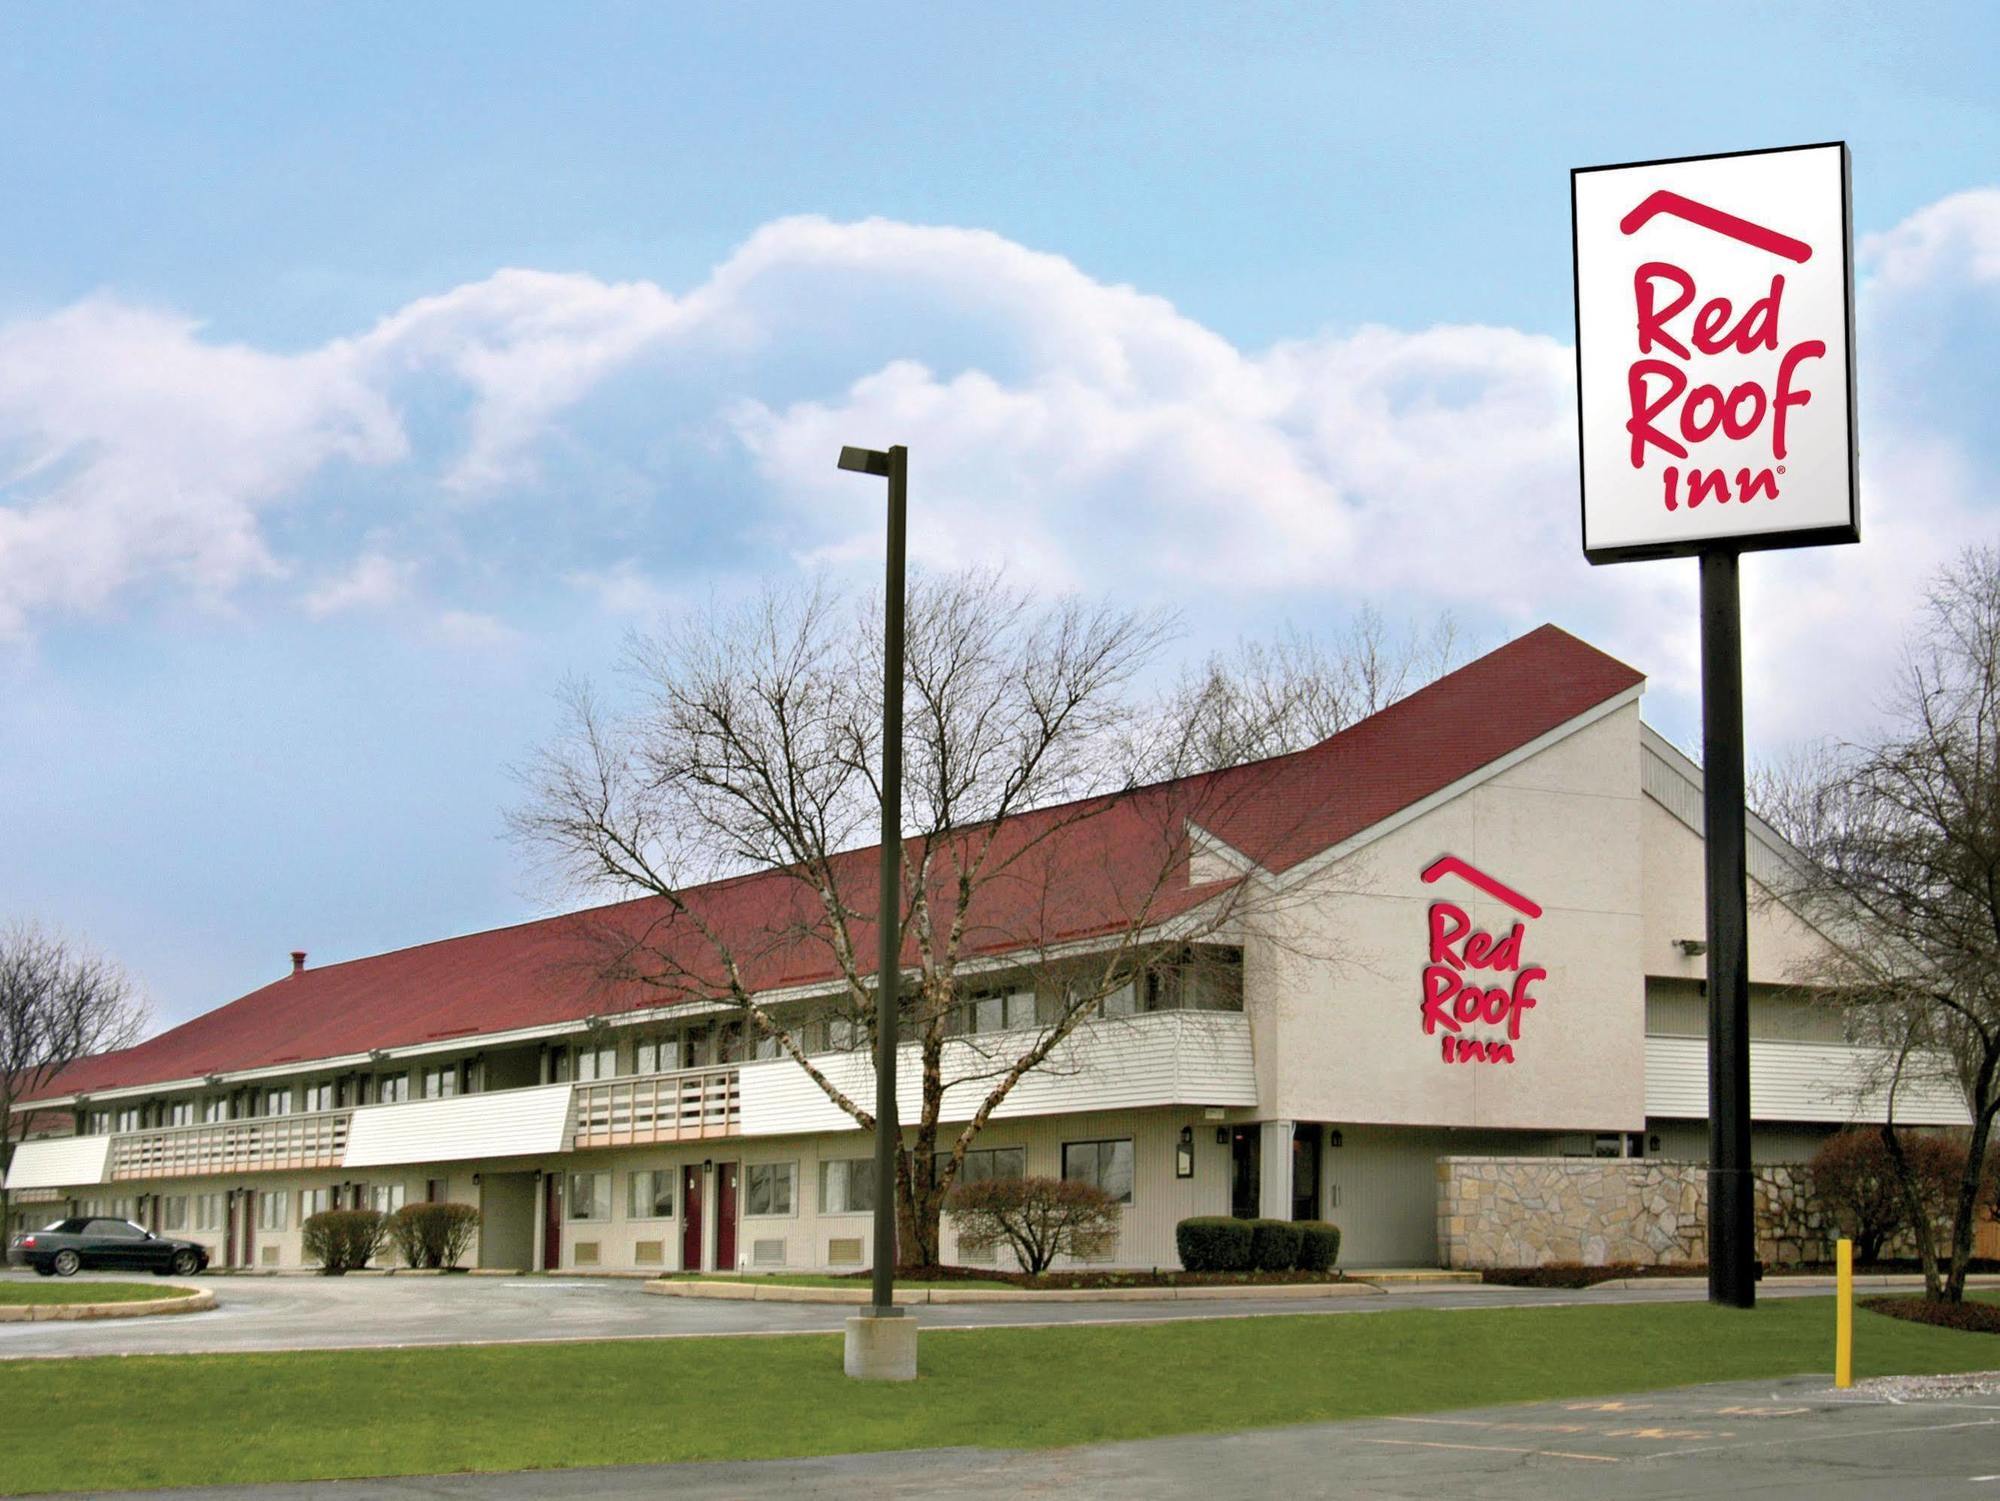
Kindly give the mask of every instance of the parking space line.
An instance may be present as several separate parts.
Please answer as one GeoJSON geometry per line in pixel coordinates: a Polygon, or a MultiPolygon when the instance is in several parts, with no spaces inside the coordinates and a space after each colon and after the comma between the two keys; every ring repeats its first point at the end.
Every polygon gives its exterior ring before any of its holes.
{"type": "Polygon", "coordinates": [[[1423,1440],[1362,1437],[1359,1442],[1387,1445],[1461,1451],[1487,1452],[1529,1456],[1562,1458],[1572,1460],[1615,1464],[1621,1462],[1619,1457],[1575,1452],[1494,1445],[1486,1445],[1423,1440]]]}

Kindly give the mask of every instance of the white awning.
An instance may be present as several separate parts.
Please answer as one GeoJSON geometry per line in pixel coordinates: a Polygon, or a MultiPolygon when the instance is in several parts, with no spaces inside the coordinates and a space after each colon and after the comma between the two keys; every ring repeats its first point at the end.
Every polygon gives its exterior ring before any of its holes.
{"type": "Polygon", "coordinates": [[[572,1086],[562,1084],[408,1103],[356,1108],[350,1123],[344,1166],[359,1167],[549,1154],[566,1150],[572,1086]]]}
{"type": "Polygon", "coordinates": [[[26,1141],[17,1146],[6,1177],[7,1191],[91,1186],[104,1183],[111,1138],[107,1135],[47,1138],[26,1141]]]}

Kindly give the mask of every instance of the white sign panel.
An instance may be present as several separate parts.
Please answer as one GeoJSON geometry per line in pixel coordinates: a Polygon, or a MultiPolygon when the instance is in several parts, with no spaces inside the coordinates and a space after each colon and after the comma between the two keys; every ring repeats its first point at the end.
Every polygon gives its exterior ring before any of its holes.
{"type": "Polygon", "coordinates": [[[1750,549],[1859,540],[1853,431],[1852,315],[1848,152],[1843,142],[1770,151],[1577,169],[1572,182],[1584,551],[1593,563],[1693,553],[1712,546],[1750,549]]]}

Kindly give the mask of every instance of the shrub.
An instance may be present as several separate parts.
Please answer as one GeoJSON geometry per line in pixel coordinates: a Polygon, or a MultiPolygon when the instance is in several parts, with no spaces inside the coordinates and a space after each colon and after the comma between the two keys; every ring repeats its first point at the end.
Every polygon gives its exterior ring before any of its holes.
{"type": "Polygon", "coordinates": [[[310,1216],[302,1225],[302,1246],[305,1259],[319,1262],[322,1275],[338,1275],[364,1267],[380,1251],[385,1235],[384,1217],[378,1211],[363,1209],[324,1211],[310,1216]]]}
{"type": "Polygon", "coordinates": [[[1869,1127],[1844,1130],[1825,1141],[1810,1161],[1812,1193],[1823,1211],[1854,1244],[1856,1259],[1865,1265],[1879,1262],[1883,1248],[1907,1223],[1904,1203],[1895,1170],[1879,1131],[1869,1127]]]}
{"type": "Polygon", "coordinates": [[[1176,1246],[1183,1269],[1192,1272],[1239,1272],[1251,1269],[1252,1229],[1250,1221],[1226,1216],[1199,1216],[1181,1220],[1176,1227],[1176,1246]]]}
{"type": "Polygon", "coordinates": [[[1279,1272],[1293,1270],[1298,1264],[1302,1240],[1298,1225],[1291,1221],[1260,1219],[1252,1221],[1251,1262],[1256,1271],[1279,1272]]]}
{"type": "Polygon", "coordinates": [[[456,1203],[419,1203],[402,1206],[388,1221],[388,1232],[406,1265],[415,1268],[454,1268],[469,1249],[481,1219],[479,1210],[471,1205],[456,1203]]]}
{"type": "Polygon", "coordinates": [[[1341,1239],[1341,1231],[1337,1226],[1325,1221],[1304,1221],[1297,1224],[1302,1239],[1297,1262],[1298,1270],[1324,1273],[1332,1270],[1337,1263],[1341,1239]]]}
{"type": "Polygon", "coordinates": [[[1115,1241],[1122,1217],[1118,1202],[1096,1185],[1072,1180],[1032,1177],[1019,1179],[960,1182],[948,1194],[944,1212],[951,1219],[962,1250],[978,1253],[1006,1244],[1012,1248],[1022,1270],[1034,1276],[1045,1270],[1059,1254],[1085,1260],[1108,1253],[1115,1241]]]}

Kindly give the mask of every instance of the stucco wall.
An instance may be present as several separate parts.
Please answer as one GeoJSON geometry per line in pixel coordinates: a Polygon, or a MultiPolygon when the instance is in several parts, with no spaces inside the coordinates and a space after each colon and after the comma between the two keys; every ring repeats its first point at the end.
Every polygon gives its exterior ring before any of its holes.
{"type": "MultiPolygon", "coordinates": [[[[1441,1264],[1455,1268],[1539,1266],[1555,1263],[1673,1265],[1706,1262],[1706,1167],[1703,1163],[1654,1159],[1441,1158],[1436,1165],[1441,1264]]],[[[1769,1264],[1829,1260],[1835,1231],[1810,1201],[1808,1173],[1800,1164],[1769,1164],[1755,1169],[1757,1255],[1769,1264]]]]}
{"type": "Polygon", "coordinates": [[[1278,909],[1246,946],[1246,975],[1265,1113],[1286,1119],[1534,1130],[1638,1130],[1644,1124],[1641,833],[1637,703],[1616,709],[1395,829],[1313,876],[1298,901],[1278,909]],[[1421,1013],[1431,903],[1448,899],[1485,932],[1505,936],[1517,914],[1455,877],[1426,885],[1420,873],[1445,854],[1458,856],[1543,906],[1543,916],[1526,923],[1524,961],[1546,969],[1508,1063],[1443,1062],[1440,1036],[1424,1033],[1421,1013]]]}

